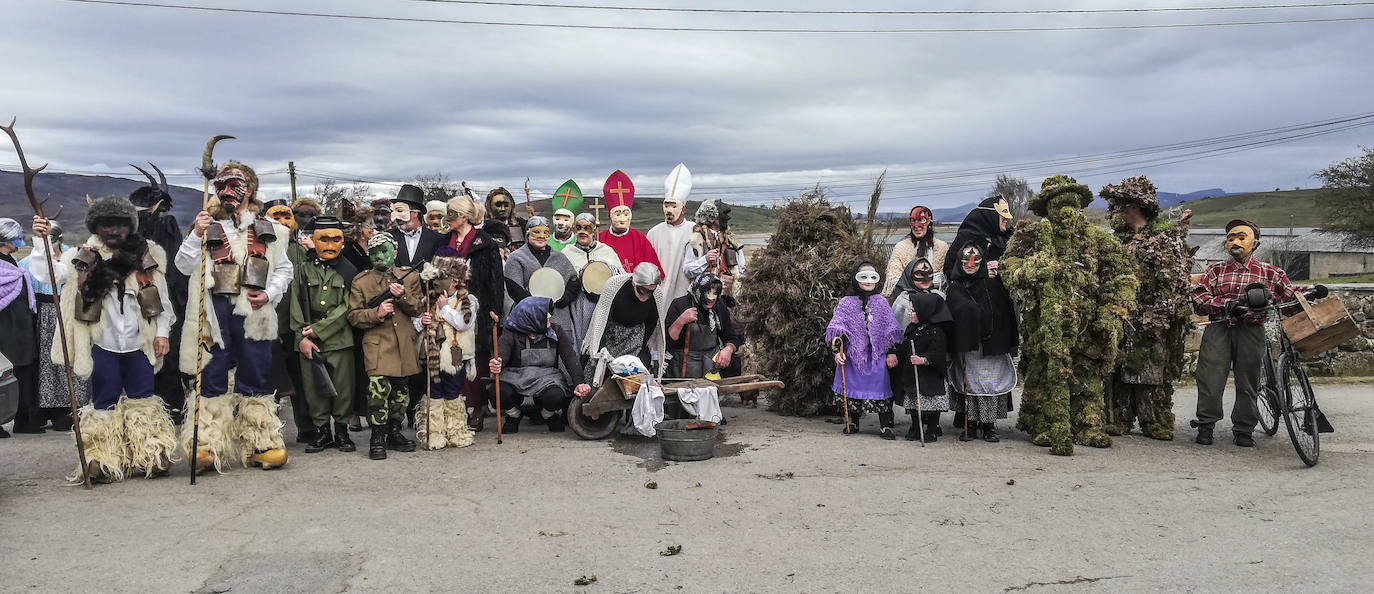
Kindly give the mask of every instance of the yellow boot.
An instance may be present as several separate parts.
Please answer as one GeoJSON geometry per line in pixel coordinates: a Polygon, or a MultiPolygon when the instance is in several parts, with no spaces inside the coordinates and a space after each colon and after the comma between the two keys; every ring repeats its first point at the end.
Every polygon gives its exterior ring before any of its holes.
{"type": "Polygon", "coordinates": [[[277,414],[278,407],[272,394],[264,396],[240,396],[236,421],[242,463],[261,467],[265,470],[283,466],[288,459],[281,431],[283,425],[277,414]]]}
{"type": "MultiPolygon", "coordinates": [[[[213,467],[220,474],[231,464],[237,453],[234,441],[234,432],[233,421],[236,396],[231,394],[200,398],[198,445],[195,454],[195,472],[199,474],[213,467]]],[[[191,455],[192,448],[191,444],[196,416],[193,408],[189,413],[182,427],[181,436],[184,451],[191,455]]],[[[188,403],[194,408],[194,396],[188,395],[188,403]]]]}

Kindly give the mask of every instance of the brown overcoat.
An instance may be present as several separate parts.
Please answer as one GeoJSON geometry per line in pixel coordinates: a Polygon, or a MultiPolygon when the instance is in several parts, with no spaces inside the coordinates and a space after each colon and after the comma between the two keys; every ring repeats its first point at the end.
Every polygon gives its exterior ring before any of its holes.
{"type": "Polygon", "coordinates": [[[369,376],[405,377],[419,373],[416,345],[417,332],[409,317],[419,317],[423,313],[422,294],[418,275],[411,275],[404,280],[404,292],[393,300],[395,311],[385,319],[378,317],[376,308],[367,308],[367,302],[373,297],[387,291],[390,284],[404,276],[409,268],[395,267],[384,273],[375,269],[358,274],[352,282],[349,303],[348,322],[363,332],[362,344],[365,370],[369,376]]]}

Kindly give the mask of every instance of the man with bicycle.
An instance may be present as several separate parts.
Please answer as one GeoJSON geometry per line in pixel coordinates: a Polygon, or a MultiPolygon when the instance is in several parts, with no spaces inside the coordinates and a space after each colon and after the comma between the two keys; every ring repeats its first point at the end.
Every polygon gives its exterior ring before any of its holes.
{"type": "Polygon", "coordinates": [[[1256,398],[1260,385],[1261,366],[1266,353],[1265,323],[1268,313],[1263,309],[1253,309],[1244,297],[1248,286],[1256,283],[1263,286],[1284,315],[1296,314],[1301,308],[1296,302],[1295,289],[1281,268],[1252,256],[1259,243],[1260,227],[1242,218],[1227,222],[1225,245],[1231,259],[1209,265],[1190,292],[1194,313],[1208,317],[1209,323],[1204,332],[1200,347],[1196,373],[1198,396],[1196,420],[1191,423],[1197,428],[1196,444],[1213,445],[1213,425],[1223,417],[1223,396],[1228,375],[1234,368],[1236,397],[1231,416],[1235,444],[1242,447],[1254,447],[1254,440],[1251,434],[1258,421],[1256,398]]]}

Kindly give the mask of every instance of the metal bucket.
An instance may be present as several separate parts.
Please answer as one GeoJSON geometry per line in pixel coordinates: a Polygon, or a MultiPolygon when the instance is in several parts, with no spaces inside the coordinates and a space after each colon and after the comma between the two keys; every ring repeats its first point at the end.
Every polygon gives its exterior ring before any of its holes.
{"type": "Polygon", "coordinates": [[[695,418],[694,419],[666,420],[655,425],[663,459],[674,461],[697,461],[711,459],[714,454],[714,448],[719,433],[718,428],[688,430],[684,429],[687,425],[698,422],[695,418]]]}

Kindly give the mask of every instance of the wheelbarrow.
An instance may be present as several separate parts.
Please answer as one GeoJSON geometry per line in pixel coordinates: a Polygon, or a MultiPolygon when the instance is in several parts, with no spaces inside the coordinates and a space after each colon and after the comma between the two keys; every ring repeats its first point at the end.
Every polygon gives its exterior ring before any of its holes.
{"type": "MultiPolygon", "coordinates": [[[[600,440],[611,436],[632,407],[634,399],[644,382],[653,381],[648,372],[630,376],[616,376],[607,369],[598,388],[585,398],[573,398],[567,412],[568,427],[581,438],[588,440],[600,440]]],[[[663,378],[661,387],[666,397],[676,397],[679,389],[715,386],[721,395],[773,388],[780,389],[785,387],[783,382],[765,379],[762,375],[754,374],[716,380],[675,378],[663,378]]]]}

